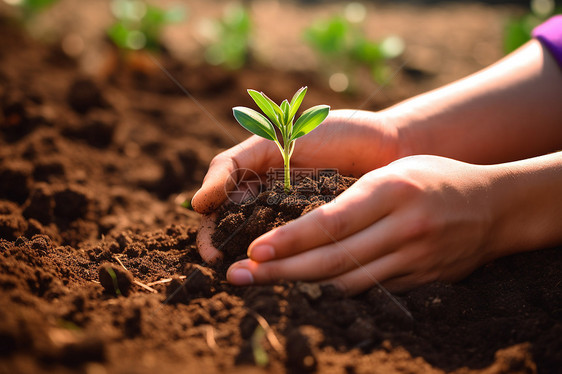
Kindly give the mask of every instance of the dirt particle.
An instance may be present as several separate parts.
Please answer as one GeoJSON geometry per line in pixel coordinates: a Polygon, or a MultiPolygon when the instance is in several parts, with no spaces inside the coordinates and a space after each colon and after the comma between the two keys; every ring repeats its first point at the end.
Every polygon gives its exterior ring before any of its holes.
{"type": "Polygon", "coordinates": [[[21,204],[26,200],[29,194],[31,168],[30,164],[24,161],[14,161],[0,165],[0,199],[7,199],[21,204]]]}
{"type": "Polygon", "coordinates": [[[133,282],[133,278],[130,272],[116,265],[109,263],[105,263],[100,266],[98,271],[99,281],[103,287],[106,293],[116,296],[129,296],[133,282]]]}
{"type": "Polygon", "coordinates": [[[87,192],[81,187],[77,185],[70,185],[54,193],[55,206],[54,213],[58,218],[62,218],[66,220],[71,221],[85,216],[89,209],[90,199],[87,192]]]}
{"type": "Polygon", "coordinates": [[[19,236],[24,235],[28,227],[28,223],[17,209],[13,212],[8,214],[0,214],[0,238],[12,241],[17,239],[19,236]]]}
{"type": "Polygon", "coordinates": [[[322,295],[321,285],[314,283],[301,282],[297,282],[296,287],[297,290],[308,297],[311,300],[315,300],[319,299],[322,295]]]}
{"type": "Polygon", "coordinates": [[[44,183],[38,183],[34,185],[29,198],[25,204],[23,213],[25,217],[36,219],[43,224],[47,224],[51,222],[54,216],[54,212],[55,202],[50,187],[44,183]]]}
{"type": "Polygon", "coordinates": [[[287,334],[285,347],[287,356],[286,360],[286,364],[290,371],[296,373],[309,373],[315,371],[317,366],[317,361],[312,351],[308,338],[297,329],[296,329],[287,334]]]}
{"type": "Polygon", "coordinates": [[[100,89],[95,82],[88,78],[77,78],[70,86],[67,95],[67,100],[70,107],[79,113],[83,114],[96,107],[105,107],[107,104],[103,97],[100,89]]]}
{"type": "Polygon", "coordinates": [[[322,176],[317,180],[309,178],[304,178],[293,186],[289,195],[285,193],[283,183],[275,180],[271,189],[260,193],[257,198],[243,204],[230,204],[222,208],[219,212],[217,220],[217,227],[212,237],[214,246],[225,253],[224,263],[228,264],[245,257],[248,246],[252,241],[266,232],[299,217],[312,209],[330,201],[333,197],[342,192],[356,180],[355,178],[344,177],[337,174],[328,177],[322,176]]]}
{"type": "Polygon", "coordinates": [[[88,362],[104,362],[106,359],[105,343],[100,339],[91,337],[89,338],[85,338],[79,341],[65,345],[62,349],[61,354],[61,361],[71,366],[76,366],[88,362]]]}

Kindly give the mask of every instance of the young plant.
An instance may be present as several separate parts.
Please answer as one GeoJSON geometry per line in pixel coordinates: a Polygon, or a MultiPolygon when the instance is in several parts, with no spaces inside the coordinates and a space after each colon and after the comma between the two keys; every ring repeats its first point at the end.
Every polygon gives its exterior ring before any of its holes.
{"type": "Polygon", "coordinates": [[[279,105],[269,98],[264,93],[249,89],[248,93],[267,117],[249,108],[237,106],[233,108],[233,113],[235,118],[239,124],[252,133],[274,142],[278,147],[282,155],[284,163],[284,189],[286,193],[289,193],[291,187],[290,176],[290,159],[293,153],[296,139],[307,134],[321,124],[329,113],[330,107],[326,105],[317,105],[303,112],[296,122],[293,121],[307,91],[307,87],[303,87],[296,92],[291,101],[285,100],[279,105]],[[282,140],[282,144],[279,140],[274,125],[278,128],[282,140]]]}
{"type": "Polygon", "coordinates": [[[252,50],[252,22],[251,15],[247,7],[240,5],[233,5],[225,8],[224,14],[222,18],[215,20],[209,20],[201,24],[201,31],[209,41],[205,51],[205,58],[207,62],[213,65],[221,65],[232,70],[236,70],[241,68],[251,60],[252,50]]]}
{"type": "Polygon", "coordinates": [[[134,50],[147,49],[156,51],[160,50],[161,44],[161,35],[164,27],[170,24],[181,22],[185,17],[185,8],[178,6],[166,10],[153,5],[148,4],[144,1],[140,0],[113,0],[111,4],[112,13],[117,20],[107,31],[108,36],[117,47],[127,50],[134,50]]]}
{"type": "Polygon", "coordinates": [[[509,54],[527,42],[532,39],[532,30],[537,26],[555,14],[562,14],[562,8],[556,6],[556,2],[551,0],[550,1],[540,0],[532,0],[530,3],[530,9],[531,11],[521,17],[509,19],[505,26],[503,41],[505,54],[509,54]]]}
{"type": "Polygon", "coordinates": [[[379,41],[370,40],[367,36],[364,29],[364,17],[366,13],[364,6],[358,3],[352,2],[346,5],[342,15],[335,15],[329,19],[317,20],[304,30],[303,36],[305,40],[317,55],[327,73],[330,77],[329,82],[332,89],[338,92],[350,90],[354,81],[359,80],[356,76],[357,72],[363,69],[370,71],[371,77],[376,83],[381,84],[387,80],[390,75],[389,62],[401,55],[404,49],[404,42],[399,36],[389,36],[379,41]]]}
{"type": "Polygon", "coordinates": [[[20,1],[7,1],[7,3],[12,4],[20,8],[23,16],[24,21],[29,21],[38,14],[39,14],[51,6],[59,0],[22,0],[20,1]]]}

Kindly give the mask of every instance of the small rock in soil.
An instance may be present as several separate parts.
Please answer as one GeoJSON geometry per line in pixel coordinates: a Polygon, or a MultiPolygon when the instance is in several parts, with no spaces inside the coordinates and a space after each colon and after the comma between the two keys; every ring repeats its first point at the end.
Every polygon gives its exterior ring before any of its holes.
{"type": "Polygon", "coordinates": [[[188,263],[185,267],[183,272],[186,278],[182,280],[178,277],[174,277],[167,287],[166,290],[167,297],[166,302],[174,304],[179,303],[189,304],[194,298],[203,297],[209,297],[215,293],[214,281],[216,278],[216,274],[212,269],[191,263],[188,263]]]}
{"type": "Polygon", "coordinates": [[[213,284],[216,277],[215,273],[212,269],[199,265],[191,263],[187,263],[185,267],[183,272],[186,277],[186,282],[185,286],[188,292],[192,294],[200,295],[205,296],[212,296],[214,289],[213,284]]]}
{"type": "Polygon", "coordinates": [[[69,365],[74,366],[80,365],[86,362],[104,362],[106,359],[105,343],[100,339],[96,338],[85,338],[85,339],[65,345],[62,349],[61,354],[61,361],[62,361],[69,365]]]}
{"type": "Polygon", "coordinates": [[[100,89],[91,79],[85,78],[79,78],[73,82],[69,89],[67,96],[68,103],[77,113],[85,113],[95,107],[102,107],[106,106],[106,102],[103,97],[100,89]]]}
{"type": "Polygon", "coordinates": [[[320,285],[316,283],[297,282],[296,287],[298,291],[305,295],[310,299],[308,300],[315,300],[319,299],[322,295],[322,290],[320,285]]]}
{"type": "Polygon", "coordinates": [[[287,365],[291,373],[307,373],[315,371],[317,366],[317,361],[312,351],[308,338],[297,330],[295,329],[288,334],[286,341],[287,365]]]}

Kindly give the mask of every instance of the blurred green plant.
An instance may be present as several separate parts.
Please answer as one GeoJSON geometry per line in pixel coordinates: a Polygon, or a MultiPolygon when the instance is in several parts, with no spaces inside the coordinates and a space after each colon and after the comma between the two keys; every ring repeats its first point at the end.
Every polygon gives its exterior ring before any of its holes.
{"type": "Polygon", "coordinates": [[[106,32],[114,44],[120,48],[128,50],[135,50],[146,49],[156,51],[161,49],[161,35],[165,26],[183,21],[186,16],[186,9],[182,6],[176,6],[169,9],[164,9],[148,4],[144,1],[138,0],[113,0],[111,3],[111,10],[117,21],[106,32]]]}
{"type": "Polygon", "coordinates": [[[114,289],[115,295],[117,296],[121,296],[122,294],[121,290],[120,290],[118,282],[117,275],[114,270],[110,267],[105,267],[105,271],[108,273],[111,278],[114,289]]]}
{"type": "Polygon", "coordinates": [[[5,2],[16,7],[20,9],[22,16],[24,21],[28,21],[35,17],[38,14],[44,11],[59,0],[5,0],[5,2]]]}
{"type": "Polygon", "coordinates": [[[269,363],[269,357],[264,345],[266,333],[265,331],[259,324],[254,331],[251,338],[251,343],[253,356],[255,364],[260,367],[266,367],[269,363]]]}
{"type": "Polygon", "coordinates": [[[251,57],[251,42],[252,23],[250,14],[247,8],[239,4],[233,4],[226,7],[223,15],[220,19],[212,20],[208,20],[202,24],[202,32],[209,41],[205,53],[205,60],[212,65],[221,65],[233,70],[239,69],[245,65],[251,57]]]}
{"type": "Polygon", "coordinates": [[[344,15],[336,15],[329,19],[316,21],[304,31],[304,39],[312,48],[320,58],[330,77],[329,83],[331,88],[336,91],[347,91],[353,83],[352,79],[359,68],[365,68],[369,70],[374,81],[380,83],[386,80],[390,74],[389,61],[401,55],[404,49],[404,42],[399,36],[390,36],[380,41],[372,41],[365,35],[363,23],[367,12],[363,4],[352,2],[345,6],[344,15]]]}
{"type": "Polygon", "coordinates": [[[530,12],[520,17],[509,19],[505,27],[503,44],[505,55],[512,52],[527,42],[532,38],[531,34],[533,29],[553,15],[562,13],[562,8],[558,7],[557,6],[554,0],[530,0],[530,12]]]}

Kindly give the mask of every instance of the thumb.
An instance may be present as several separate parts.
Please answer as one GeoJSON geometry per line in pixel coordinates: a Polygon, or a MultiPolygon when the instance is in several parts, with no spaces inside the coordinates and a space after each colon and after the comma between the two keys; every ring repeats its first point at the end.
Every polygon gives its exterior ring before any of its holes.
{"type": "Polygon", "coordinates": [[[204,178],[202,186],[195,194],[192,199],[191,205],[196,212],[203,214],[207,214],[212,212],[218,208],[225,200],[227,196],[226,192],[234,187],[235,182],[231,176],[237,168],[236,160],[222,153],[213,159],[211,163],[208,171],[204,178]]]}
{"type": "Polygon", "coordinates": [[[194,210],[203,214],[207,214],[217,209],[227,199],[227,192],[233,190],[238,180],[238,175],[237,170],[242,168],[252,170],[255,174],[259,175],[263,173],[271,166],[280,161],[277,148],[273,142],[256,136],[252,136],[243,142],[219,154],[212,160],[207,173],[200,188],[193,197],[191,204],[194,210]]]}

